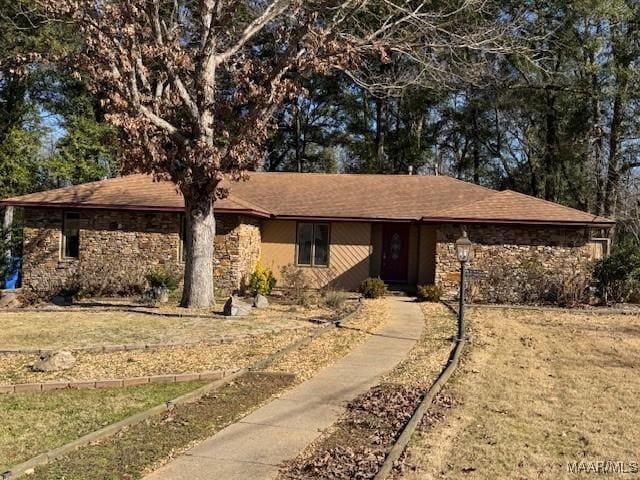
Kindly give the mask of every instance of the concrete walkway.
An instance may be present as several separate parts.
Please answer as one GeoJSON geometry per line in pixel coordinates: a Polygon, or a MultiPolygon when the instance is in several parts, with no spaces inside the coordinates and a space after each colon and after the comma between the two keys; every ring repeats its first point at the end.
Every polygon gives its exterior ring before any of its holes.
{"type": "Polygon", "coordinates": [[[322,430],[332,425],[343,412],[346,403],[376,384],[381,376],[402,360],[420,337],[424,323],[424,317],[418,304],[405,297],[389,297],[391,317],[384,327],[343,358],[268,404],[229,426],[147,477],[148,480],[201,480],[219,479],[223,480],[270,479],[277,475],[279,465],[293,458],[321,434],[322,430]]]}

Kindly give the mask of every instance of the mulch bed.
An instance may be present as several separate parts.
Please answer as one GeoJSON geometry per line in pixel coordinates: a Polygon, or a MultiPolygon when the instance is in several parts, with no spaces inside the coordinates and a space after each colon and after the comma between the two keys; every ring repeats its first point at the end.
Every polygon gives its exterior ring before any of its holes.
{"type": "Polygon", "coordinates": [[[374,387],[348,404],[345,416],[337,423],[332,432],[311,446],[296,459],[281,468],[282,477],[296,480],[319,479],[370,479],[374,478],[390,449],[417,407],[424,393],[418,387],[395,384],[383,384],[374,387]]]}
{"type": "Polygon", "coordinates": [[[122,430],[118,434],[96,444],[86,446],[55,462],[37,469],[31,478],[40,479],[129,479],[140,478],[163,463],[180,454],[193,444],[210,436],[268,400],[275,394],[294,384],[294,375],[283,374],[247,373],[220,389],[193,403],[179,405],[163,414],[122,430]]]}

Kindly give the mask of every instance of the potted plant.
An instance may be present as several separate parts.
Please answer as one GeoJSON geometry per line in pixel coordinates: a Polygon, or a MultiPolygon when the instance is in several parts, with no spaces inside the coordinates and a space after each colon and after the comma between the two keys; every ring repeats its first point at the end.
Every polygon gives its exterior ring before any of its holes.
{"type": "Polygon", "coordinates": [[[146,277],[151,289],[151,297],[155,302],[163,304],[168,302],[169,298],[169,293],[177,289],[178,283],[175,277],[171,273],[164,271],[154,271],[147,275],[146,277]]]}

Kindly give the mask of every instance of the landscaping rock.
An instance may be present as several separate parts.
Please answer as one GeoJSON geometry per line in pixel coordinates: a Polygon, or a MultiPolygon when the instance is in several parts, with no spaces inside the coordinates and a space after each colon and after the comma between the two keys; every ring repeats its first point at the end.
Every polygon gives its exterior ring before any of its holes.
{"type": "Polygon", "coordinates": [[[70,351],[58,351],[41,355],[40,358],[32,367],[33,371],[48,372],[57,371],[69,369],[75,365],[76,361],[70,351]]]}
{"type": "Polygon", "coordinates": [[[266,308],[269,306],[269,302],[267,298],[261,294],[257,294],[254,299],[253,301],[253,305],[255,308],[262,309],[266,308]]]}
{"type": "Polygon", "coordinates": [[[249,315],[251,311],[251,306],[238,298],[232,295],[225,303],[223,313],[226,316],[242,316],[249,315]]]}
{"type": "Polygon", "coordinates": [[[20,301],[16,292],[0,292],[0,308],[19,308],[22,306],[20,301]]]}

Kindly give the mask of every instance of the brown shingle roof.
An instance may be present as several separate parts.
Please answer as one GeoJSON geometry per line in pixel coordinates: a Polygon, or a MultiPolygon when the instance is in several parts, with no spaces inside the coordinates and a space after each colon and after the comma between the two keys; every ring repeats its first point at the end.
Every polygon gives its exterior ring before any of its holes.
{"type": "Polygon", "coordinates": [[[612,223],[608,219],[558,204],[509,190],[496,192],[484,199],[468,205],[461,205],[442,211],[438,217],[460,221],[466,221],[502,222],[515,220],[525,223],[547,223],[551,222],[566,223],[612,223]]]}
{"type": "MultiPolygon", "coordinates": [[[[264,217],[288,218],[347,219],[390,221],[426,221],[435,222],[454,221],[512,223],[556,223],[606,226],[612,224],[611,220],[511,191],[500,192],[444,176],[367,175],[276,173],[254,172],[247,181],[226,185],[231,191],[230,196],[216,203],[217,212],[239,212],[264,217]]],[[[7,199],[0,204],[23,206],[36,206],[180,211],[184,206],[182,196],[171,182],[156,182],[148,175],[131,175],[112,179],[7,199]]]]}

